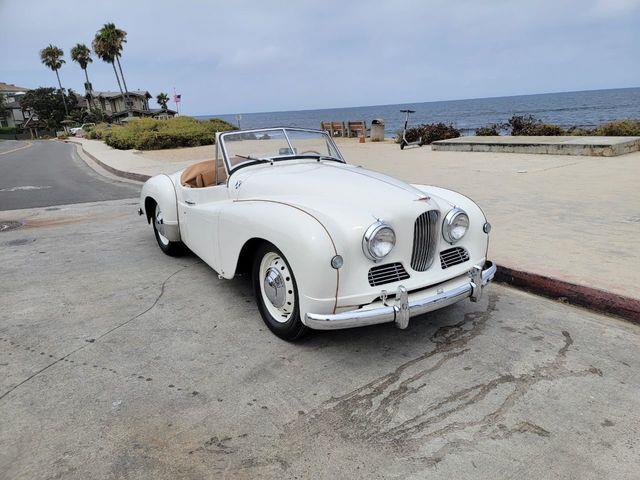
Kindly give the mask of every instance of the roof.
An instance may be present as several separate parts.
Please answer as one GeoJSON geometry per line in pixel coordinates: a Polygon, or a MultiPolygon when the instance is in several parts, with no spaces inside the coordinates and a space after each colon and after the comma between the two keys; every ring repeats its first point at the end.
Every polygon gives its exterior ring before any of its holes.
{"type": "Polygon", "coordinates": [[[17,86],[13,84],[9,84],[1,82],[0,83],[0,92],[25,92],[30,90],[29,88],[17,86]]]}
{"type": "MultiPolygon", "coordinates": [[[[107,91],[101,92],[93,91],[91,92],[94,97],[111,98],[116,98],[124,96],[119,92],[113,92],[107,91]]],[[[133,95],[147,97],[151,97],[148,91],[135,90],[137,91],[128,91],[129,95],[133,95]]]]}
{"type": "MultiPolygon", "coordinates": [[[[165,113],[166,114],[171,114],[175,115],[177,112],[169,109],[165,110],[159,109],[150,109],[146,110],[133,108],[130,113],[137,113],[144,116],[153,116],[165,113]]],[[[125,110],[118,112],[110,114],[112,118],[125,117],[129,115],[129,112],[125,110]]]]}

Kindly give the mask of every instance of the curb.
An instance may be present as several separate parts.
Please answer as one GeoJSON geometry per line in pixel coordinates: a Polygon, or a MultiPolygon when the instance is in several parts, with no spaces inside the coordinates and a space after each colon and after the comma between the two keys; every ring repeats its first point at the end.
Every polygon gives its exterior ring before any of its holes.
{"type": "Polygon", "coordinates": [[[498,265],[495,280],[542,296],[563,301],[569,304],[586,308],[601,313],[618,316],[633,323],[640,324],[640,300],[593,288],[574,284],[542,275],[521,271],[498,265]]]}
{"type": "Polygon", "coordinates": [[[117,169],[103,162],[90,153],[86,151],[81,143],[73,141],[68,141],[78,146],[82,149],[82,152],[103,168],[109,172],[117,176],[124,178],[141,182],[144,182],[152,176],[137,173],[129,172],[117,169]]]}

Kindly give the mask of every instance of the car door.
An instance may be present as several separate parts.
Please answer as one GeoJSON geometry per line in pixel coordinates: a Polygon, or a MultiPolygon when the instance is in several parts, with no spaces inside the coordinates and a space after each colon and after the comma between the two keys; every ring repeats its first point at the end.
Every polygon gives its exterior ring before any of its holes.
{"type": "Polygon", "coordinates": [[[181,215],[180,224],[181,233],[183,241],[192,251],[213,268],[217,270],[220,264],[218,248],[218,225],[221,207],[229,198],[226,184],[200,188],[191,188],[181,187],[182,199],[180,203],[180,211],[181,215]]]}

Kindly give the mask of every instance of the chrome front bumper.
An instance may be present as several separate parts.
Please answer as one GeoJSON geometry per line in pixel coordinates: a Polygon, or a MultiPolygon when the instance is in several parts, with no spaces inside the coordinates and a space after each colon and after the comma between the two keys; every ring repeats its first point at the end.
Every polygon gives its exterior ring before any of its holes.
{"type": "Polygon", "coordinates": [[[307,313],[304,322],[310,328],[322,330],[327,330],[347,328],[391,322],[395,322],[400,329],[408,328],[409,318],[442,308],[469,297],[474,302],[479,301],[484,286],[493,279],[496,272],[496,265],[488,261],[481,265],[475,265],[469,272],[469,279],[466,283],[447,289],[438,289],[436,293],[410,301],[405,287],[399,286],[392,304],[388,304],[383,294],[383,306],[376,308],[366,308],[333,314],[321,314],[307,313]]]}

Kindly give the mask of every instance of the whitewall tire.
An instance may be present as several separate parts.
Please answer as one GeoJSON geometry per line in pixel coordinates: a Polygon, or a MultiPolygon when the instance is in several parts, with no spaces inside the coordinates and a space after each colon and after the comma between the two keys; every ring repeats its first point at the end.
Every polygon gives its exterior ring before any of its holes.
{"type": "Polygon", "coordinates": [[[152,219],[155,237],[159,247],[166,254],[170,256],[179,256],[185,253],[186,250],[183,243],[170,241],[160,230],[164,220],[162,211],[159,205],[155,203],[154,212],[152,219]]]}
{"type": "Polygon", "coordinates": [[[265,323],[272,332],[281,338],[291,341],[295,340],[303,336],[307,330],[301,320],[299,308],[299,298],[294,273],[283,254],[273,244],[265,243],[258,250],[254,259],[252,274],[252,280],[258,308],[265,323]]]}

